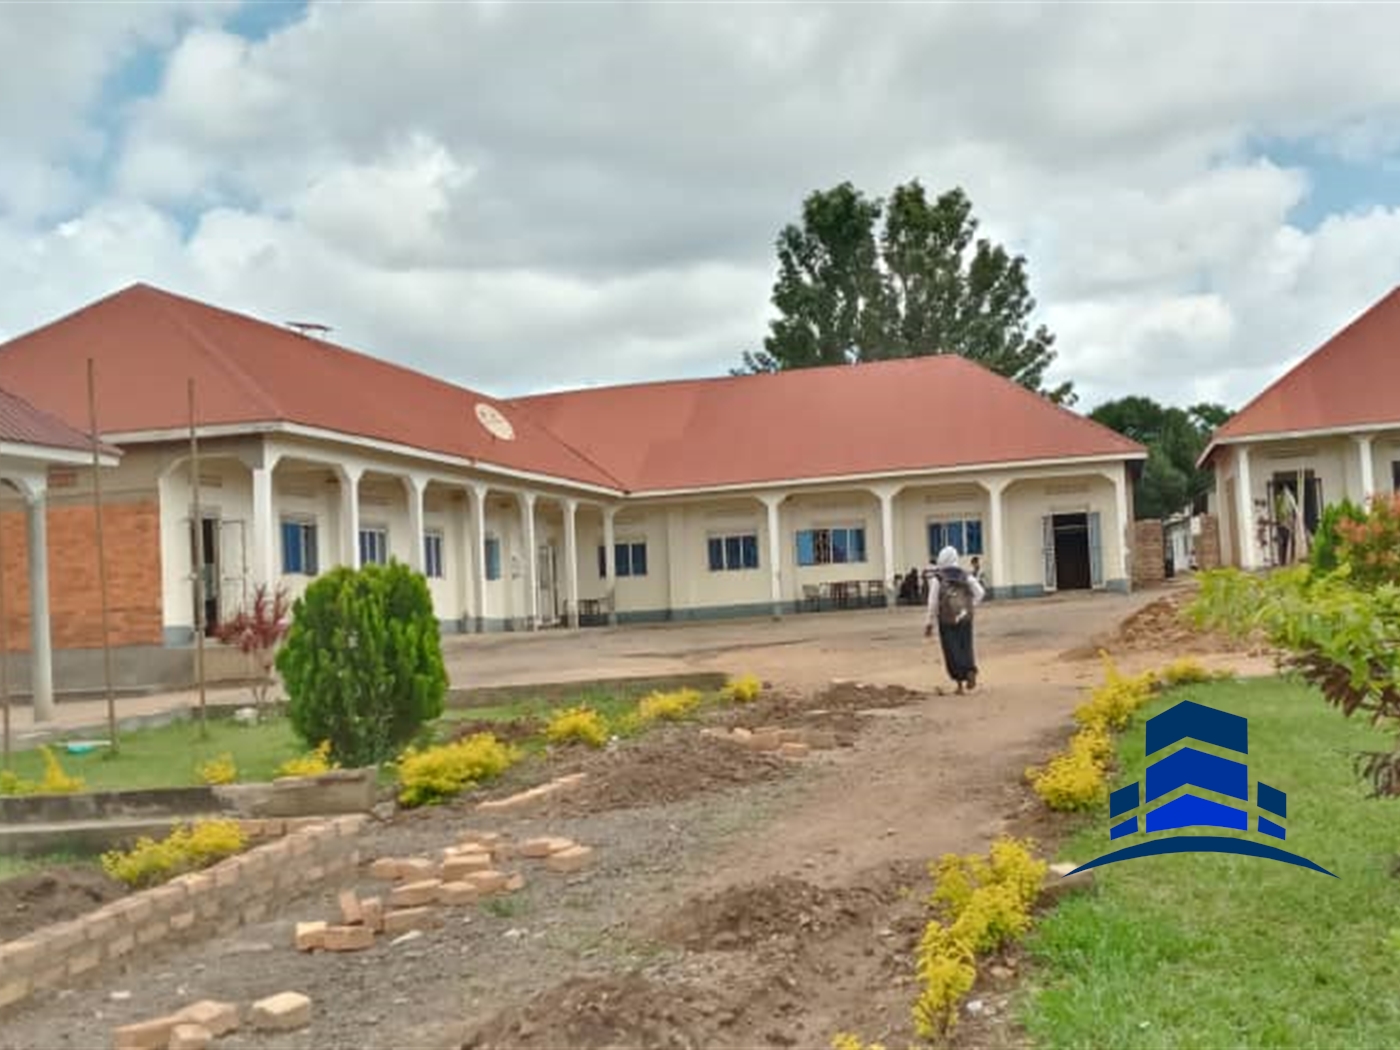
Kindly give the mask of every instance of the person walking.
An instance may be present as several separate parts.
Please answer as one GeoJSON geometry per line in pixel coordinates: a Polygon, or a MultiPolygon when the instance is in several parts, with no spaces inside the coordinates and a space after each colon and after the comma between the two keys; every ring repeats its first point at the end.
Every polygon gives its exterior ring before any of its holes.
{"type": "Polygon", "coordinates": [[[976,688],[977,672],[973,642],[974,608],[985,598],[985,590],[976,577],[964,571],[959,564],[959,554],[955,547],[947,546],[940,551],[934,571],[929,581],[928,613],[925,628],[925,638],[931,637],[936,623],[947,674],[957,685],[957,694],[976,688]]]}

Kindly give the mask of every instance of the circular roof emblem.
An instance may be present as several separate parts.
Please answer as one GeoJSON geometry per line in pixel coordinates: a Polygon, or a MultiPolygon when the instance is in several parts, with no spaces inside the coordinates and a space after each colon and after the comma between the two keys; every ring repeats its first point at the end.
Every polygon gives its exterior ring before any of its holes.
{"type": "Polygon", "coordinates": [[[513,440],[515,436],[513,428],[507,419],[496,408],[484,403],[476,403],[475,412],[478,420],[485,429],[494,436],[503,440],[513,440]]]}

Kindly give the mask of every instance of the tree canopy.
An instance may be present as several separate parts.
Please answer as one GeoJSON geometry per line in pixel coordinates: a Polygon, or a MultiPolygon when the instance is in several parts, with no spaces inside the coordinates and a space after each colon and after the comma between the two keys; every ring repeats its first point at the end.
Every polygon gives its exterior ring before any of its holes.
{"type": "Polygon", "coordinates": [[[1203,403],[1188,408],[1166,407],[1147,397],[1130,396],[1101,404],[1090,414],[1090,418],[1146,446],[1149,454],[1135,489],[1135,516],[1140,519],[1164,518],[1189,506],[1199,507],[1214,483],[1212,472],[1196,469],[1196,461],[1204,450],[1212,432],[1229,418],[1231,413],[1219,404],[1203,403]]]}
{"type": "Polygon", "coordinates": [[[740,374],[941,354],[960,354],[1061,404],[1074,404],[1075,394],[1069,381],[1047,390],[1044,376],[1056,357],[1053,336],[1045,326],[1029,327],[1036,303],[1030,293],[1025,258],[977,236],[978,225],[964,190],[956,187],[931,200],[917,179],[895,189],[889,200],[869,199],[849,182],[810,194],[803,203],[801,223],[785,226],[776,240],[778,271],[771,300],[781,315],[772,321],[762,352],[746,352],[740,374]]]}

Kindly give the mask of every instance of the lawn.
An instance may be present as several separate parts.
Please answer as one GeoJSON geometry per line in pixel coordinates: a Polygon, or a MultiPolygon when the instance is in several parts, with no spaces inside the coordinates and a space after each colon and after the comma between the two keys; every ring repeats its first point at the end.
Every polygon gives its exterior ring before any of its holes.
{"type": "MultiPolygon", "coordinates": [[[[241,782],[271,781],[281,763],[305,750],[285,718],[277,718],[255,726],[244,726],[227,719],[210,719],[207,739],[201,739],[198,722],[190,721],[124,734],[120,740],[120,755],[112,756],[100,751],[79,755],[66,754],[61,743],[52,747],[66,773],[83,778],[91,790],[188,786],[202,784],[198,771],[200,764],[228,753],[233,758],[241,782]]],[[[450,708],[444,714],[439,727],[445,730],[454,722],[466,720],[505,722],[530,717],[546,719],[551,711],[578,705],[589,705],[611,722],[634,709],[638,699],[650,690],[619,689],[606,691],[581,686],[579,692],[561,699],[523,699],[486,707],[450,708]]],[[[13,769],[23,779],[37,781],[43,777],[43,759],[37,751],[22,751],[13,755],[13,769]]],[[[526,744],[526,751],[540,750],[543,739],[526,744]]]]}
{"type": "MultiPolygon", "coordinates": [[[[1027,940],[1033,964],[1021,1018],[1037,1045],[1052,1047],[1400,1046],[1400,889],[1391,873],[1400,845],[1395,832],[1397,802],[1368,799],[1350,764],[1353,751],[1389,749],[1391,738],[1326,706],[1316,691],[1277,678],[1184,687],[1155,703],[1120,737],[1120,771],[1111,787],[1141,778],[1145,764],[1142,719],[1186,698],[1248,717],[1250,780],[1262,779],[1288,793],[1286,850],[1315,861],[1339,878],[1269,860],[1216,855],[1186,854],[1132,860],[1098,869],[1096,891],[1065,900],[1027,940]]],[[[1079,863],[1144,838],[1140,834],[1110,845],[1106,807],[1061,849],[1061,857],[1079,863]]]]}

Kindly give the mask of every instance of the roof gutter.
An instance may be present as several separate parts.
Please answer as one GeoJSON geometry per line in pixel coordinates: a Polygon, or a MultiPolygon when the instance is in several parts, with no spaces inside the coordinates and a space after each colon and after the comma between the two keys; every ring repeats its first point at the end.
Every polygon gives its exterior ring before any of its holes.
{"type": "Polygon", "coordinates": [[[1324,437],[1357,436],[1369,433],[1373,435],[1388,430],[1400,430],[1400,421],[1387,422],[1361,423],[1341,426],[1287,431],[1276,431],[1242,435],[1228,435],[1222,438],[1213,437],[1196,462],[1197,469],[1201,469],[1218,449],[1227,445],[1238,445],[1280,440],[1295,440],[1324,437]]]}

